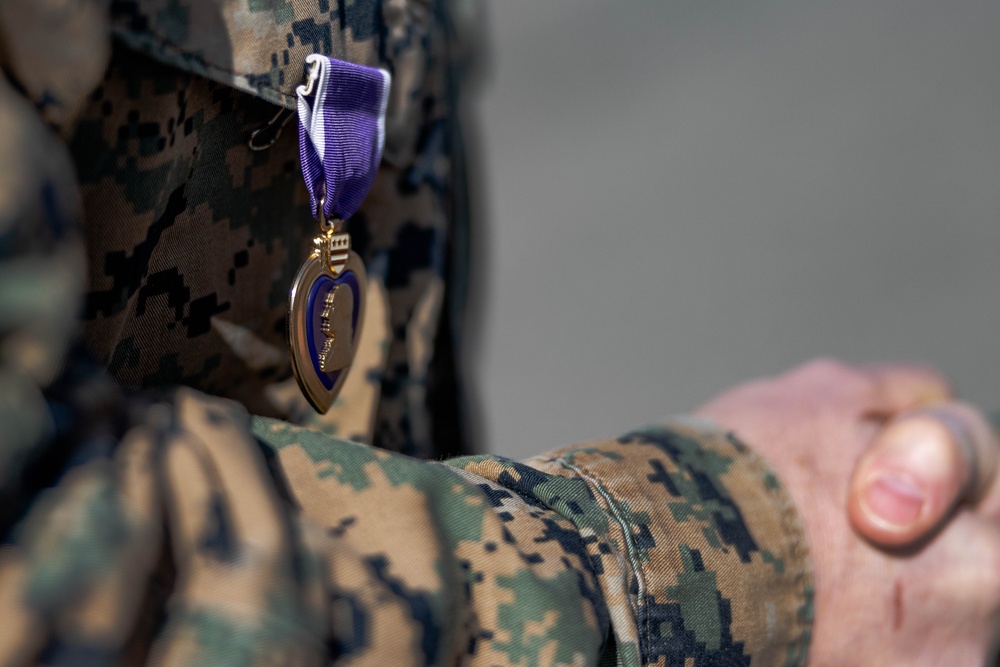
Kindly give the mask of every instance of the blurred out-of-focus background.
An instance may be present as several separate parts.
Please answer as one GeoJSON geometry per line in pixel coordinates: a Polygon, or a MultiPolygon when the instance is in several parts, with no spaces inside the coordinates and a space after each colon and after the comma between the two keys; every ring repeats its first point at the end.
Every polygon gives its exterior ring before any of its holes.
{"type": "Polygon", "coordinates": [[[581,439],[608,436],[687,409],[739,380],[779,372],[816,355],[831,355],[860,363],[879,360],[927,361],[951,375],[963,396],[988,409],[1000,407],[1000,7],[995,0],[696,1],[692,0],[505,0],[487,4],[488,57],[472,110],[479,120],[474,142],[481,179],[479,206],[487,230],[479,233],[471,361],[482,445],[497,453],[520,457],[581,439]]]}

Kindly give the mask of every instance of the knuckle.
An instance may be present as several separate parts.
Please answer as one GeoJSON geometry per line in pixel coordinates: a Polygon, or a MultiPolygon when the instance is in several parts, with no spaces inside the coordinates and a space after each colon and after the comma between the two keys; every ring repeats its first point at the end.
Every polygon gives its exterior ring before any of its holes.
{"type": "Polygon", "coordinates": [[[828,357],[821,357],[810,360],[797,368],[792,373],[803,378],[815,381],[832,381],[843,382],[847,381],[854,382],[864,381],[866,377],[861,370],[842,361],[828,357]]]}
{"type": "Polygon", "coordinates": [[[286,560],[286,551],[281,545],[270,540],[260,540],[251,538],[242,542],[240,550],[240,562],[247,567],[268,571],[280,569],[286,560]]]}
{"type": "Polygon", "coordinates": [[[255,550],[263,552],[273,552],[278,553],[283,551],[286,536],[282,526],[278,520],[271,518],[270,520],[264,519],[247,532],[245,543],[255,550]]]}
{"type": "Polygon", "coordinates": [[[808,361],[806,365],[816,372],[839,374],[861,374],[857,369],[838,359],[830,357],[821,357],[808,361]]]}

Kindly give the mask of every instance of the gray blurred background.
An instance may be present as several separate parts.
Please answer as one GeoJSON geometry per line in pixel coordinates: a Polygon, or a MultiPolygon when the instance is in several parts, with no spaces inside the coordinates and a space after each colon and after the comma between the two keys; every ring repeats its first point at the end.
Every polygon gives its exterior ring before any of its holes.
{"type": "Polygon", "coordinates": [[[487,4],[489,61],[475,102],[486,230],[479,238],[477,321],[471,356],[483,445],[500,454],[522,456],[585,438],[613,435],[671,413],[683,412],[736,381],[778,372],[819,354],[853,361],[923,360],[948,372],[966,398],[990,408],[1000,407],[1000,13],[999,2],[723,0],[703,1],[500,0],[487,4]]]}

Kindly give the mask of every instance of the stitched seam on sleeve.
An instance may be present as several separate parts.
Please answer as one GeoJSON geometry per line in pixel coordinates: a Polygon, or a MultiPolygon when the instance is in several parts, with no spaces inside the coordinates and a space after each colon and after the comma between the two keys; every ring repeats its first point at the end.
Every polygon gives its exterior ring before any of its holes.
{"type": "MultiPolygon", "coordinates": [[[[643,605],[647,587],[644,575],[635,544],[630,525],[624,517],[616,500],[598,478],[563,459],[559,458],[553,461],[572,471],[591,486],[606,502],[613,518],[622,530],[628,561],[636,578],[638,590],[635,603],[631,605],[637,628],[639,621],[639,610],[643,605]]],[[[648,624],[649,620],[647,615],[644,631],[639,635],[639,641],[644,653],[648,635],[648,624]]],[[[627,599],[632,603],[632,596],[628,594],[628,581],[625,585],[627,599]]]]}

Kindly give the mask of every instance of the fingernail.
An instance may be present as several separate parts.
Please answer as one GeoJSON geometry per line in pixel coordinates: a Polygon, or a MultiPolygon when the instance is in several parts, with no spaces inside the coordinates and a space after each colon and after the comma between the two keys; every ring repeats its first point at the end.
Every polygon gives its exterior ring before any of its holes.
{"type": "Polygon", "coordinates": [[[925,499],[922,490],[906,477],[891,473],[883,473],[870,482],[863,495],[863,502],[867,510],[873,517],[890,526],[902,529],[914,523],[920,515],[924,505],[925,499]]]}

